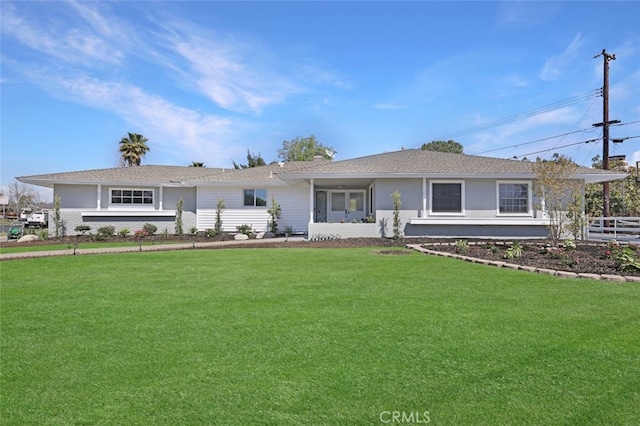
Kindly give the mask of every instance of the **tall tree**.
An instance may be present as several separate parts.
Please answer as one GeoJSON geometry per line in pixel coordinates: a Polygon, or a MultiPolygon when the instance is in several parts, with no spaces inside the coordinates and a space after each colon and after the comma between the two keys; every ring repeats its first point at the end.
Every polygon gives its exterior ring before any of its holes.
{"type": "Polygon", "coordinates": [[[146,143],[149,140],[140,134],[128,132],[128,136],[122,138],[119,144],[119,151],[126,166],[140,166],[142,157],[150,150],[146,143]]]}
{"type": "Polygon", "coordinates": [[[423,150],[435,151],[442,152],[446,152],[462,154],[463,152],[463,145],[453,140],[441,141],[436,140],[431,142],[423,144],[421,148],[423,150]]]}
{"type": "Polygon", "coordinates": [[[233,165],[235,169],[243,169],[255,167],[262,166],[266,165],[266,163],[259,152],[256,156],[253,152],[252,154],[248,148],[247,150],[247,164],[238,164],[232,160],[233,165]]]}
{"type": "MultiPolygon", "coordinates": [[[[623,216],[636,217],[640,216],[640,185],[636,181],[636,167],[626,166],[627,176],[621,180],[610,182],[610,216],[623,216]]],[[[588,184],[585,191],[586,213],[589,217],[600,217],[603,213],[603,189],[602,184],[588,184]]],[[[592,167],[602,169],[602,160],[600,156],[597,156],[592,159],[592,167]]],[[[620,162],[610,162],[610,169],[621,169],[624,165],[620,162]]]]}
{"type": "Polygon", "coordinates": [[[21,182],[16,179],[8,186],[9,209],[19,215],[23,208],[33,206],[39,206],[44,205],[41,194],[32,187],[31,186],[21,182]]]}
{"type": "Polygon", "coordinates": [[[190,167],[198,167],[202,168],[206,167],[204,163],[203,162],[199,162],[193,161],[192,162],[189,166],[190,167]]]}
{"type": "Polygon", "coordinates": [[[290,141],[283,141],[282,146],[278,151],[278,158],[284,161],[306,161],[313,160],[315,156],[319,155],[328,160],[332,160],[336,152],[332,147],[325,146],[318,141],[314,135],[312,135],[305,138],[297,137],[290,141]]]}

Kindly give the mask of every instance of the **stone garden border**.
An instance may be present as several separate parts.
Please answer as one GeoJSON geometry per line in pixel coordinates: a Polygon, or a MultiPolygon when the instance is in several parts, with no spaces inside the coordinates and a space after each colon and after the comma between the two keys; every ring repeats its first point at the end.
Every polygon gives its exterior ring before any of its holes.
{"type": "MultiPolygon", "coordinates": [[[[541,268],[520,265],[502,261],[489,260],[434,250],[424,248],[421,244],[407,244],[407,247],[422,253],[426,254],[452,258],[485,265],[537,273],[564,278],[570,278],[589,279],[620,283],[631,282],[640,283],[640,277],[619,275],[603,274],[579,273],[541,268]]],[[[434,243],[431,245],[436,246],[440,245],[447,246],[455,245],[455,243],[434,243]]],[[[476,245],[476,242],[469,242],[468,245],[476,245]]],[[[510,243],[504,242],[505,245],[510,243]]]]}

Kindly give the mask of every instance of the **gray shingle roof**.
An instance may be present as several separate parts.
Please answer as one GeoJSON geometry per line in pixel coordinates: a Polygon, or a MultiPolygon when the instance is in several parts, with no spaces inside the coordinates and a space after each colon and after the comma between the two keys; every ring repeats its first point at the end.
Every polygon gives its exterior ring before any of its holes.
{"type": "MultiPolygon", "coordinates": [[[[444,176],[457,177],[480,176],[492,177],[499,176],[534,176],[533,163],[514,160],[430,151],[418,149],[405,149],[398,151],[378,154],[339,161],[310,164],[306,168],[290,171],[286,170],[280,173],[281,178],[319,177],[331,175],[333,177],[374,177],[444,176]]],[[[620,173],[591,168],[579,167],[575,175],[593,175],[594,180],[612,178],[620,173]]]]}
{"type": "MultiPolygon", "coordinates": [[[[45,174],[19,177],[21,182],[50,187],[55,183],[86,184],[143,184],[184,185],[189,186],[213,184],[264,183],[282,184],[282,181],[313,178],[410,177],[449,177],[454,178],[473,177],[534,178],[533,163],[513,160],[429,151],[418,149],[406,149],[397,151],[338,161],[317,160],[311,161],[277,163],[259,167],[242,169],[204,168],[193,167],[149,165],[45,174]]],[[[624,178],[624,173],[581,167],[576,171],[576,177],[583,178],[588,182],[599,182],[624,178]]]]}
{"type": "Polygon", "coordinates": [[[195,178],[203,178],[221,173],[225,169],[217,168],[206,168],[179,166],[144,165],[132,167],[124,167],[55,173],[17,177],[22,182],[45,186],[50,186],[54,183],[88,183],[92,184],[105,183],[119,183],[144,184],[173,183],[186,182],[195,178]]]}
{"type": "Polygon", "coordinates": [[[276,178],[280,173],[289,172],[294,172],[299,170],[303,170],[312,164],[324,163],[325,161],[320,162],[308,161],[292,161],[290,162],[269,164],[264,166],[244,169],[229,169],[215,175],[195,177],[189,180],[190,183],[206,184],[209,183],[261,183],[278,182],[283,183],[276,178]]]}
{"type": "Polygon", "coordinates": [[[124,167],[44,174],[18,177],[21,182],[44,186],[51,186],[55,183],[86,184],[163,184],[167,185],[176,184],[184,184],[188,186],[212,184],[251,183],[282,183],[277,177],[277,173],[297,170],[305,167],[313,162],[304,161],[277,163],[264,166],[244,169],[174,166],[146,165],[131,167],[124,167]]]}

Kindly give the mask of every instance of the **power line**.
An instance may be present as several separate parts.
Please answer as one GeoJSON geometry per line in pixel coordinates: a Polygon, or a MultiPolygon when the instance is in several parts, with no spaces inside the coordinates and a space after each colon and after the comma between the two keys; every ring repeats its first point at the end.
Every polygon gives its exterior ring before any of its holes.
{"type": "Polygon", "coordinates": [[[602,92],[602,89],[596,89],[573,97],[527,111],[477,126],[444,135],[434,138],[434,140],[438,140],[460,136],[496,127],[527,118],[555,110],[575,104],[583,102],[594,97],[601,96],[602,92]]]}
{"type": "Polygon", "coordinates": [[[538,151],[525,154],[517,156],[515,156],[512,158],[524,157],[535,154],[548,152],[556,149],[568,147],[583,144],[587,144],[593,142],[601,141],[601,138],[595,138],[597,139],[592,139],[564,145],[551,148],[538,151]]]}
{"type": "Polygon", "coordinates": [[[623,123],[615,123],[609,125],[611,126],[621,126],[633,124],[638,123],[640,123],[640,120],[637,120],[635,121],[623,123]]]}
{"type": "Polygon", "coordinates": [[[502,150],[514,148],[539,142],[557,138],[566,136],[572,134],[584,132],[589,131],[595,130],[591,128],[583,129],[565,133],[563,134],[552,136],[535,140],[501,148],[497,148],[485,151],[475,153],[469,155],[478,155],[497,151],[502,150]]]}

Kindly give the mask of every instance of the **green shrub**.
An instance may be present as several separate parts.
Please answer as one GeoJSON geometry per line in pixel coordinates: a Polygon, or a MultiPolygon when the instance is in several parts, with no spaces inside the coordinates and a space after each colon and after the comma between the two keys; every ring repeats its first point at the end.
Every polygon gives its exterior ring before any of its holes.
{"type": "Polygon", "coordinates": [[[491,243],[485,245],[485,248],[492,253],[496,254],[499,250],[499,247],[495,244],[491,243]]]}
{"type": "Polygon", "coordinates": [[[218,234],[222,232],[223,224],[222,218],[222,214],[225,209],[225,206],[224,199],[219,199],[216,205],[216,213],[215,226],[215,230],[218,234]]]}
{"type": "Polygon", "coordinates": [[[576,249],[576,245],[575,241],[570,239],[566,239],[563,243],[563,247],[567,250],[574,250],[576,249]]]}
{"type": "Polygon", "coordinates": [[[269,224],[269,228],[272,233],[276,234],[278,230],[277,222],[281,216],[281,207],[279,203],[275,199],[275,197],[272,197],[271,206],[267,211],[270,217],[269,224]]]}
{"type": "Polygon", "coordinates": [[[625,247],[619,251],[616,255],[616,260],[618,267],[621,271],[629,272],[636,271],[640,271],[640,261],[635,255],[635,250],[629,247],[625,247]]]}
{"type": "Polygon", "coordinates": [[[252,229],[251,225],[245,224],[244,224],[236,227],[237,232],[240,233],[250,236],[252,235],[252,229]]]}
{"type": "Polygon", "coordinates": [[[189,229],[190,234],[196,234],[198,231],[197,227],[194,226],[189,229]]]}
{"type": "Polygon", "coordinates": [[[127,228],[123,228],[119,231],[118,232],[118,236],[123,237],[123,238],[127,236],[130,232],[131,231],[127,228]]]}
{"type": "Polygon", "coordinates": [[[81,233],[81,235],[85,235],[86,232],[91,230],[91,228],[89,225],[83,224],[75,227],[74,230],[81,233]]]}
{"type": "Polygon", "coordinates": [[[397,189],[392,193],[393,203],[393,239],[395,240],[399,239],[402,235],[401,228],[402,223],[400,217],[400,208],[402,204],[401,199],[401,193],[397,189]]]}
{"type": "Polygon", "coordinates": [[[504,256],[504,258],[508,259],[519,258],[522,256],[523,249],[521,244],[518,241],[514,242],[512,246],[506,249],[504,256]]]}
{"type": "Polygon", "coordinates": [[[143,225],[143,229],[147,232],[147,235],[151,236],[155,234],[158,228],[156,225],[150,223],[146,223],[143,225]]]}
{"type": "Polygon", "coordinates": [[[216,230],[211,228],[209,228],[205,230],[205,236],[210,238],[213,237],[214,237],[220,234],[221,233],[216,230]]]}
{"type": "Polygon", "coordinates": [[[457,253],[462,254],[467,254],[469,249],[467,240],[457,240],[455,243],[454,251],[457,253]]]}
{"type": "Polygon", "coordinates": [[[182,198],[180,198],[180,199],[177,203],[176,207],[175,228],[175,234],[180,235],[184,234],[183,233],[183,222],[182,217],[184,202],[182,198]]]}
{"type": "Polygon", "coordinates": [[[99,237],[102,237],[102,239],[112,237],[115,235],[115,226],[111,225],[106,225],[108,226],[104,226],[97,229],[97,233],[99,237]]]}

